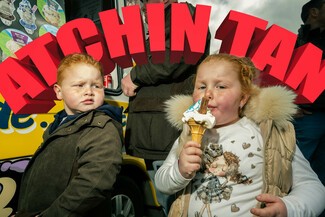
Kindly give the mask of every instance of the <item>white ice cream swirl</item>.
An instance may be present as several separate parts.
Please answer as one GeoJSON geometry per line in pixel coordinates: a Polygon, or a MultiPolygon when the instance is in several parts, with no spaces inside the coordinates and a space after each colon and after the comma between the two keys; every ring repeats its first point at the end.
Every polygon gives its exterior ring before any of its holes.
{"type": "Polygon", "coordinates": [[[199,109],[201,104],[201,100],[199,100],[193,105],[189,107],[189,109],[184,112],[183,115],[182,121],[185,123],[189,121],[189,119],[193,118],[197,123],[201,124],[205,127],[209,129],[213,128],[215,125],[215,118],[211,113],[209,109],[208,109],[206,114],[202,114],[198,112],[199,109]]]}

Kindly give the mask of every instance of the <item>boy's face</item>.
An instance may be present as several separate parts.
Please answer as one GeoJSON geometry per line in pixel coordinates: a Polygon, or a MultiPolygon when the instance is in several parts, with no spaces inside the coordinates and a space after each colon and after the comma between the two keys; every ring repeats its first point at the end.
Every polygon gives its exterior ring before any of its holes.
{"type": "Polygon", "coordinates": [[[68,115],[76,114],[95,109],[102,105],[104,101],[104,92],[103,79],[99,70],[97,70],[94,66],[82,63],[78,63],[66,69],[63,76],[64,76],[61,85],[55,84],[54,88],[57,98],[64,101],[64,108],[68,115]]]}
{"type": "Polygon", "coordinates": [[[234,67],[231,63],[223,60],[211,60],[211,61],[201,64],[199,68],[198,68],[193,95],[193,100],[196,102],[204,96],[208,97],[210,99],[208,105],[211,112],[216,118],[216,125],[221,125],[231,123],[239,118],[239,108],[245,104],[247,99],[243,96],[241,88],[241,84],[238,77],[237,73],[238,69],[234,67]]]}

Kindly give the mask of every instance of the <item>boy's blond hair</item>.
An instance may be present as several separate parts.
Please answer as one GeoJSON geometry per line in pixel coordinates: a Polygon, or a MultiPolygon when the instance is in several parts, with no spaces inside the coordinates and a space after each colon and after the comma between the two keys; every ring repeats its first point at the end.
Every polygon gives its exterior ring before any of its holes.
{"type": "Polygon", "coordinates": [[[74,53],[66,56],[62,59],[58,67],[57,72],[57,84],[60,86],[64,78],[64,75],[67,69],[73,66],[73,65],[81,63],[91,65],[93,66],[101,72],[102,77],[104,76],[103,73],[103,71],[101,63],[88,54],[84,53],[74,53]]]}

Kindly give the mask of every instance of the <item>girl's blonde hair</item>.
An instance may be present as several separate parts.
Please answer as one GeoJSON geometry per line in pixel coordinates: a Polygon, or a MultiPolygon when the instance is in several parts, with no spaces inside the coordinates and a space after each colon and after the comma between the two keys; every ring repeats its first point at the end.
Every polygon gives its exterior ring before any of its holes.
{"type": "Polygon", "coordinates": [[[57,72],[57,84],[61,85],[63,78],[64,80],[64,74],[66,70],[74,65],[82,63],[85,64],[91,65],[93,66],[101,72],[102,77],[104,76],[103,73],[103,71],[101,63],[88,54],[84,53],[74,53],[66,56],[62,59],[58,67],[57,72]]]}
{"type": "Polygon", "coordinates": [[[204,59],[200,64],[198,68],[203,64],[212,61],[226,61],[233,64],[234,66],[238,68],[238,77],[242,87],[242,90],[243,94],[252,95],[254,91],[254,84],[257,74],[257,70],[250,58],[246,57],[240,57],[229,54],[223,53],[217,53],[215,54],[211,54],[204,59]]]}

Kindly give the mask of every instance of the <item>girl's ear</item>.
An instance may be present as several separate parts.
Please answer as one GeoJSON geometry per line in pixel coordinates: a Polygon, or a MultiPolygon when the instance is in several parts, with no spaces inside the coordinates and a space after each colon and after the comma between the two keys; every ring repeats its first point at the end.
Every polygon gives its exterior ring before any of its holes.
{"type": "Polygon", "coordinates": [[[54,87],[53,88],[56,94],[56,96],[58,100],[62,100],[62,93],[61,88],[58,84],[54,84],[54,87]]]}
{"type": "Polygon", "coordinates": [[[247,102],[250,96],[248,94],[244,94],[243,96],[242,94],[242,98],[240,102],[240,108],[243,108],[244,106],[247,102]]]}

